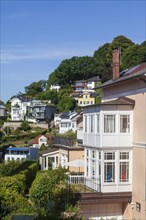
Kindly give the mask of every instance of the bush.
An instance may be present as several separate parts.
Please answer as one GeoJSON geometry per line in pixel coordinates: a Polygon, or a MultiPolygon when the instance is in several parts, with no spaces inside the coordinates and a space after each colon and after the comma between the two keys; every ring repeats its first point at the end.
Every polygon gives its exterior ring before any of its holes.
{"type": "Polygon", "coordinates": [[[27,121],[25,121],[21,123],[21,126],[22,130],[27,131],[31,129],[27,121]]]}

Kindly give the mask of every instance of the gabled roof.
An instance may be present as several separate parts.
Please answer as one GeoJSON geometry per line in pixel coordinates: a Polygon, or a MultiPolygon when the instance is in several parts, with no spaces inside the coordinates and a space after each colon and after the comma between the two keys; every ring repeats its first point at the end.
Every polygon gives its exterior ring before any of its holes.
{"type": "Polygon", "coordinates": [[[29,98],[22,96],[14,96],[11,100],[11,102],[14,98],[18,98],[20,101],[25,102],[29,102],[33,100],[33,98],[29,98]]]}
{"type": "Polygon", "coordinates": [[[112,79],[108,81],[107,81],[96,88],[103,88],[114,84],[119,83],[123,81],[125,81],[135,78],[137,78],[146,74],[146,63],[142,63],[142,64],[137,65],[133,67],[123,71],[120,73],[120,77],[116,79],[112,79]]]}

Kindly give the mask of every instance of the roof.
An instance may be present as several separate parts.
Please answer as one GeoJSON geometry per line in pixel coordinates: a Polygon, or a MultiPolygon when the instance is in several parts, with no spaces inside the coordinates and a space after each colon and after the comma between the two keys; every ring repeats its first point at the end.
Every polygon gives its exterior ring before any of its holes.
{"type": "Polygon", "coordinates": [[[51,136],[47,134],[43,135],[44,134],[41,134],[36,137],[35,138],[33,142],[33,144],[38,144],[39,142],[39,138],[43,136],[47,138],[47,140],[51,140],[51,136]]]}
{"type": "Polygon", "coordinates": [[[126,70],[124,70],[120,73],[120,77],[116,79],[112,79],[108,81],[107,81],[99,86],[95,88],[103,88],[114,84],[119,83],[123,81],[125,81],[135,78],[137,78],[144,75],[145,73],[146,75],[146,63],[141,63],[143,64],[140,64],[126,70]]]}
{"type": "Polygon", "coordinates": [[[114,100],[102,102],[103,103],[98,104],[85,106],[83,107],[84,109],[92,107],[99,106],[99,107],[102,106],[117,105],[129,105],[134,106],[135,105],[135,101],[129,98],[125,97],[121,97],[119,98],[114,100]]]}
{"type": "Polygon", "coordinates": [[[9,147],[5,150],[18,151],[29,151],[29,148],[19,147],[10,147],[12,146],[9,147]]]}
{"type": "Polygon", "coordinates": [[[135,103],[135,101],[129,98],[125,97],[121,97],[115,100],[107,101],[100,104],[101,105],[134,105],[135,103]]]}
{"type": "Polygon", "coordinates": [[[33,100],[33,98],[29,98],[22,96],[15,96],[10,100],[14,100],[12,99],[17,98],[23,102],[29,102],[33,100]]]}
{"type": "Polygon", "coordinates": [[[61,116],[59,117],[62,119],[68,119],[69,117],[69,112],[63,112],[61,116]]]}
{"type": "Polygon", "coordinates": [[[94,98],[99,94],[96,92],[86,92],[88,91],[84,92],[81,94],[80,95],[81,98],[82,96],[88,94],[86,95],[90,95],[90,97],[94,97],[94,98]]]}
{"type": "Polygon", "coordinates": [[[49,153],[55,152],[59,150],[59,148],[49,148],[51,149],[44,150],[40,152],[39,151],[39,155],[41,155],[49,153]]]}
{"type": "Polygon", "coordinates": [[[91,78],[90,78],[87,80],[85,81],[90,82],[94,82],[92,81],[96,82],[94,81],[100,81],[100,80],[99,76],[95,76],[91,78]]]}

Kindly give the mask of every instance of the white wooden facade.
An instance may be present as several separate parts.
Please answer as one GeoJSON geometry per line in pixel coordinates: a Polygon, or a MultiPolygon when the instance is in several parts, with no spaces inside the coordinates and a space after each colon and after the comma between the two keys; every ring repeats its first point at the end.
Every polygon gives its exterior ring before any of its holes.
{"type": "Polygon", "coordinates": [[[116,106],[106,106],[103,105],[99,106],[91,106],[84,109],[83,118],[83,145],[85,149],[85,177],[91,179],[95,180],[99,186],[99,191],[104,192],[128,192],[132,190],[132,145],[133,133],[132,135],[133,127],[133,111],[132,106],[122,106],[124,105],[116,106]],[[111,172],[110,177],[108,177],[108,172],[111,172]],[[113,118],[113,122],[109,121],[113,118]]]}

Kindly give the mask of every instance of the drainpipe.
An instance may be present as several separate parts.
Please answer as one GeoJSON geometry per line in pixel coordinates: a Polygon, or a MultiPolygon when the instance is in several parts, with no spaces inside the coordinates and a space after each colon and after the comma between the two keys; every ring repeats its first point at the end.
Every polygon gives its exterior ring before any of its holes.
{"type": "MultiPolygon", "coordinates": [[[[146,171],[145,171],[145,203],[146,203],[146,171]]],[[[145,83],[145,87],[146,87],[146,80],[144,79],[139,77],[138,79],[142,81],[145,83]]],[[[146,168],[146,146],[144,146],[145,147],[145,168],[146,168]]],[[[146,219],[146,204],[145,204],[145,219],[146,219]]],[[[146,101],[145,101],[145,112],[146,112],[146,101]]],[[[145,131],[146,131],[146,121],[144,127],[145,127],[145,131]]],[[[145,138],[145,143],[146,143],[146,138],[145,138]]],[[[144,74],[146,76],[146,74],[144,74]]],[[[145,96],[146,96],[146,95],[145,96]]],[[[146,170],[146,169],[145,169],[146,170]]]]}

